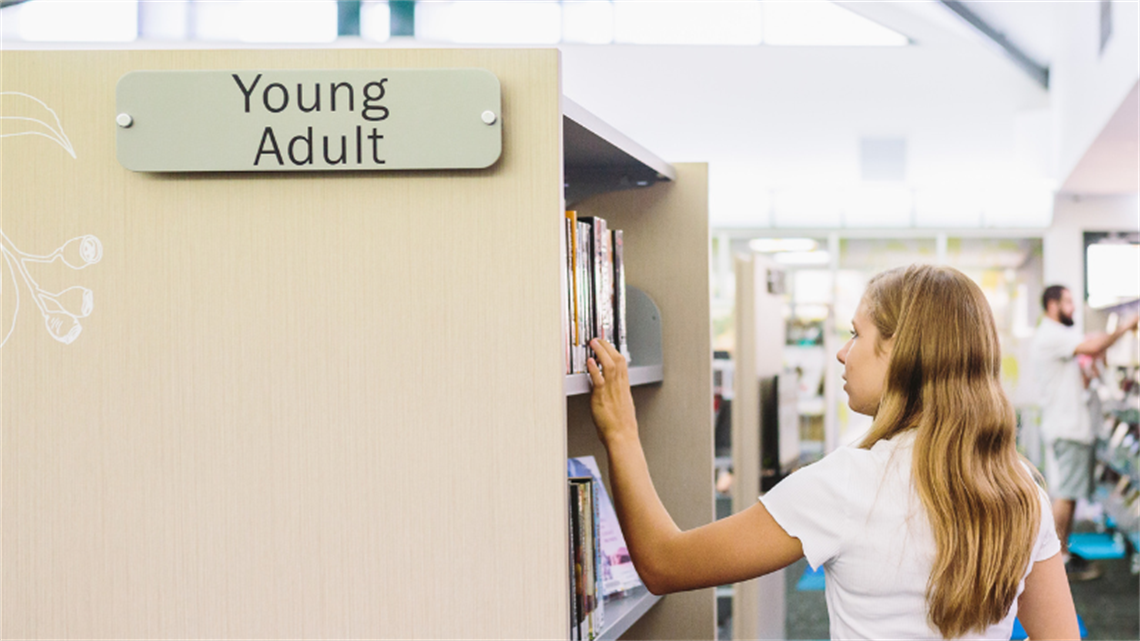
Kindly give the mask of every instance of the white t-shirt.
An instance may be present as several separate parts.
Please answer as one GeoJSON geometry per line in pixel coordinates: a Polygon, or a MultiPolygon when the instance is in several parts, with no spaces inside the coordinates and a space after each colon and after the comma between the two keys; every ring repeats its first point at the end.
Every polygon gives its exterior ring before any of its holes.
{"type": "MultiPolygon", "coordinates": [[[[800,539],[807,561],[813,568],[824,567],[831,637],[835,639],[918,639],[943,638],[928,622],[925,593],[937,549],[926,513],[910,480],[914,435],[911,430],[888,441],[880,441],[869,450],[843,446],[820,461],[791,474],[760,499],[777,523],[791,536],[800,539]]],[[[1032,562],[1048,559],[1061,551],[1047,495],[1041,491],[1041,521],[1031,557],[1032,562]]],[[[1017,608],[1016,599],[1004,620],[972,638],[1009,641],[1017,608]]],[[[1018,597],[1024,589],[1024,579],[1032,568],[1031,562],[1018,587],[1018,597]]]]}
{"type": "Polygon", "coordinates": [[[1089,411],[1084,399],[1084,386],[1079,365],[1073,350],[1085,340],[1080,332],[1046,317],[1040,323],[1033,338],[1031,363],[1038,385],[1042,415],[1041,430],[1046,441],[1064,439],[1087,443],[1093,442],[1094,436],[1089,411]]]}

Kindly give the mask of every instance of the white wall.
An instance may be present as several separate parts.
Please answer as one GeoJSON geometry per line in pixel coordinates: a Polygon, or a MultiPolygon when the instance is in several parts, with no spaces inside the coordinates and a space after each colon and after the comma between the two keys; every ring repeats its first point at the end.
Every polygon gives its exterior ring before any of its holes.
{"type": "Polygon", "coordinates": [[[1055,173],[1057,184],[1063,183],[1115,112],[1140,77],[1140,60],[1137,55],[1140,45],[1140,6],[1135,2],[1114,1],[1111,6],[1113,18],[1113,34],[1103,53],[1099,53],[1099,2],[1060,3],[1057,8],[1058,49],[1051,67],[1051,96],[1055,120],[1056,169],[1055,173]]]}
{"type": "Polygon", "coordinates": [[[1081,197],[1062,195],[1056,198],[1053,223],[1043,238],[1043,276],[1045,285],[1060,284],[1070,289],[1078,303],[1074,319],[1077,326],[1083,328],[1083,306],[1079,303],[1085,298],[1084,273],[1083,234],[1087,231],[1137,231],[1140,227],[1140,196],[1119,196],[1081,197]]]}
{"type": "MultiPolygon", "coordinates": [[[[710,216],[713,227],[768,227],[770,189],[797,187],[824,193],[860,184],[859,141],[862,136],[904,136],[908,142],[907,186],[957,192],[1016,181],[1040,184],[1041,171],[1032,164],[1039,153],[1024,151],[1048,134],[1048,121],[1039,116],[1048,106],[1047,92],[1014,67],[978,45],[934,42],[901,48],[563,46],[564,94],[669,161],[701,160],[710,162],[710,216]]],[[[800,220],[800,226],[838,226],[839,220],[800,220]]],[[[1011,226],[1047,225],[1049,201],[1044,202],[1045,219],[1011,226]]],[[[941,224],[968,227],[971,221],[951,220],[941,224]]]]}

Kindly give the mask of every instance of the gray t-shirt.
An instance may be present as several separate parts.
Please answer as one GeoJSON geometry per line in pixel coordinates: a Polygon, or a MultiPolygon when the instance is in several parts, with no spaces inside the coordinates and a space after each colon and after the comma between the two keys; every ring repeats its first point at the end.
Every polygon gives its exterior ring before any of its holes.
{"type": "Polygon", "coordinates": [[[1046,441],[1062,439],[1092,444],[1094,435],[1088,408],[1083,398],[1084,387],[1080,369],[1074,350],[1083,342],[1083,335],[1074,328],[1065,326],[1047,317],[1038,325],[1032,344],[1032,368],[1038,384],[1042,414],[1041,430],[1046,441]]]}

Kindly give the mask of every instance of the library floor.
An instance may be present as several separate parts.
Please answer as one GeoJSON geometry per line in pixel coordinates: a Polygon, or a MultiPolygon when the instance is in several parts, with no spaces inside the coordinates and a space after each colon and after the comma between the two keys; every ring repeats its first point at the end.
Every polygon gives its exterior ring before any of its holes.
{"type": "MultiPolygon", "coordinates": [[[[1118,559],[1103,559],[1098,561],[1105,573],[1097,580],[1073,583],[1071,587],[1078,615],[1082,618],[1087,633],[1086,640],[1113,640],[1140,639],[1140,578],[1130,572],[1130,560],[1126,557],[1118,559]]],[[[801,559],[786,570],[786,638],[790,640],[817,640],[830,638],[825,596],[822,589],[799,589],[807,567],[806,561],[801,559]]],[[[718,639],[730,639],[732,626],[730,617],[722,617],[718,631],[718,639]]]]}

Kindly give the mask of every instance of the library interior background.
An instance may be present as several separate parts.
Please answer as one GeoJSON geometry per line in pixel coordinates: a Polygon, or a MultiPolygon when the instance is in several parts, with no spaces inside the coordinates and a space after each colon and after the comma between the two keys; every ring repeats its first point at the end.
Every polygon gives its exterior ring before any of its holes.
{"type": "MultiPolygon", "coordinates": [[[[1080,333],[1110,332],[1140,310],[1140,5],[1133,1],[917,2],[566,0],[0,0],[0,99],[2,444],[0,638],[829,638],[824,574],[800,562],[760,580],[657,598],[643,588],[615,529],[604,454],[590,426],[584,338],[603,334],[628,353],[651,474],[679,526],[695,527],[744,509],[788,474],[862,438],[872,419],[849,411],[836,352],[851,336],[851,319],[871,276],[914,262],[954,266],[980,285],[1001,336],[1001,382],[1017,413],[1018,450],[1043,472],[1050,464],[1031,352],[1048,285],[1070,290],[1080,333]],[[472,125],[401,143],[448,113],[411,122],[413,79],[459,110],[476,105],[472,125]],[[257,122],[254,138],[226,165],[245,116],[257,122]],[[453,149],[488,151],[474,161],[453,149]],[[387,87],[368,70],[390,70],[387,87]]],[[[1140,639],[1140,348],[1135,330],[1083,366],[1095,439],[1092,495],[1076,504],[1070,550],[1089,562],[1084,576],[1069,578],[1084,639],[1140,639]]]]}

